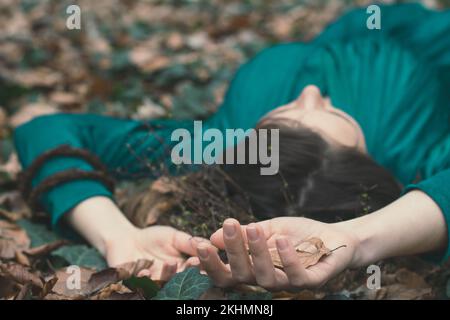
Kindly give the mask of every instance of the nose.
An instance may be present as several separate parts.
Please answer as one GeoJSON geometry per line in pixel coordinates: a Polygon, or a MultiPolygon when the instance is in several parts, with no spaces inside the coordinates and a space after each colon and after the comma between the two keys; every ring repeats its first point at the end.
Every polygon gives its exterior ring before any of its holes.
{"type": "Polygon", "coordinates": [[[305,87],[297,100],[298,105],[304,109],[306,110],[321,109],[325,108],[324,98],[322,96],[320,90],[317,86],[313,85],[309,85],[305,87]]]}

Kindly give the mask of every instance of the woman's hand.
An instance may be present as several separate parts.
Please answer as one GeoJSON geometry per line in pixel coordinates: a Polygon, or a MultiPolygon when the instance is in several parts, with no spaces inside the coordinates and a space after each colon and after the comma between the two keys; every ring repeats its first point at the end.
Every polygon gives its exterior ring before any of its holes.
{"type": "Polygon", "coordinates": [[[230,219],[224,222],[224,227],[211,236],[211,241],[217,247],[226,250],[230,265],[223,264],[217,255],[216,248],[205,242],[196,244],[201,264],[218,286],[230,286],[240,283],[257,284],[270,290],[295,289],[320,286],[345,269],[367,265],[390,257],[421,254],[433,252],[444,258],[448,242],[448,233],[444,215],[435,201],[422,191],[412,190],[384,208],[372,213],[355,219],[333,224],[327,224],[304,218],[284,217],[249,225],[241,228],[236,220],[230,219]],[[320,238],[330,250],[346,244],[346,246],[325,257],[316,264],[305,269],[296,255],[294,247],[297,243],[313,237],[320,238]],[[277,247],[285,271],[274,268],[267,248],[277,247]],[[247,244],[251,255],[251,260],[246,250],[247,244]]]}
{"type": "Polygon", "coordinates": [[[195,247],[191,236],[185,233],[168,226],[153,226],[143,229],[135,229],[130,233],[110,241],[106,243],[105,254],[109,266],[117,266],[129,262],[136,261],[142,259],[153,261],[149,269],[142,270],[138,276],[148,276],[155,280],[167,280],[174,274],[183,270],[187,267],[200,264],[197,257],[189,257],[196,254],[195,247]]]}
{"type": "Polygon", "coordinates": [[[176,272],[180,271],[187,267],[199,264],[198,258],[185,256],[195,255],[195,242],[200,240],[173,228],[165,226],[153,226],[143,229],[139,229],[130,223],[111,199],[101,196],[88,198],[76,206],[67,216],[67,220],[80,234],[103,254],[107,261],[109,266],[117,266],[124,263],[133,262],[142,259],[153,261],[149,269],[143,270],[138,274],[142,276],[148,276],[155,280],[167,280],[176,272]]]}
{"type": "Polygon", "coordinates": [[[358,260],[357,250],[359,243],[357,236],[351,230],[336,224],[327,224],[304,218],[282,217],[241,227],[235,219],[229,219],[224,222],[223,228],[214,233],[211,238],[212,243],[218,248],[226,250],[229,265],[225,265],[219,258],[216,248],[203,241],[196,246],[201,265],[217,285],[223,287],[233,286],[240,283],[255,284],[272,291],[283,290],[294,290],[303,288],[320,286],[345,269],[356,265],[358,260]],[[320,238],[328,248],[333,249],[343,245],[346,246],[321,259],[317,264],[305,269],[297,255],[294,246],[313,237],[320,238]],[[276,246],[283,265],[283,270],[274,267],[268,248],[275,248],[276,246]],[[250,253],[248,255],[247,246],[250,253]]]}

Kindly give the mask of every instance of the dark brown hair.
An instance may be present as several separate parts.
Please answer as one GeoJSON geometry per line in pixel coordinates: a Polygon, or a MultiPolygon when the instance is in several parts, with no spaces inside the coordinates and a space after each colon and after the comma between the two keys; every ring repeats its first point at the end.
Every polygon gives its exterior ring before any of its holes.
{"type": "MultiPolygon", "coordinates": [[[[261,175],[259,164],[249,164],[248,157],[246,164],[224,165],[206,165],[194,172],[176,176],[166,174],[140,193],[123,197],[122,209],[130,220],[141,228],[154,223],[169,225],[195,236],[207,237],[221,226],[222,222],[229,217],[237,218],[242,224],[279,216],[302,216],[325,222],[334,222],[350,219],[380,209],[400,196],[400,186],[392,175],[368,156],[353,148],[339,147],[327,143],[320,135],[305,127],[287,127],[274,124],[266,124],[260,129],[279,129],[279,172],[275,175],[261,175]]],[[[249,156],[249,142],[245,139],[246,157],[249,156]]]]}
{"type": "Polygon", "coordinates": [[[260,219],[265,219],[280,216],[303,216],[326,222],[333,222],[350,219],[380,209],[398,198],[400,194],[400,186],[393,176],[385,169],[379,165],[367,155],[353,148],[331,145],[323,139],[320,135],[305,127],[290,127],[280,126],[274,123],[263,126],[267,129],[279,128],[279,172],[275,175],[260,175],[261,165],[247,164],[224,166],[225,170],[239,188],[240,192],[244,192],[250,204],[254,216],[260,219]]]}

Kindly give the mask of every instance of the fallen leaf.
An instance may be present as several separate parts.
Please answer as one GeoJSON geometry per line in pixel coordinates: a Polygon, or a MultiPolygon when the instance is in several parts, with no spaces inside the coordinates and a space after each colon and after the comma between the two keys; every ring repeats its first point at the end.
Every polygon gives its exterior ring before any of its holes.
{"type": "Polygon", "coordinates": [[[129,300],[133,298],[137,300],[144,300],[142,299],[138,299],[142,296],[138,293],[131,292],[127,287],[122,284],[118,283],[113,283],[102,289],[94,295],[89,297],[90,300],[129,300]]]}
{"type": "Polygon", "coordinates": [[[47,255],[53,251],[69,243],[69,241],[65,240],[57,240],[55,241],[50,243],[44,244],[40,246],[25,250],[24,251],[25,254],[34,258],[43,256],[47,255]]]}
{"type": "Polygon", "coordinates": [[[408,288],[429,288],[429,286],[426,282],[423,277],[416,273],[404,268],[397,270],[395,274],[395,278],[398,283],[403,285],[407,287],[408,288]]]}
{"type": "MultiPolygon", "coordinates": [[[[115,287],[111,287],[111,286],[131,277],[144,269],[148,268],[152,265],[152,261],[142,259],[135,262],[132,262],[121,265],[116,268],[109,268],[96,272],[92,269],[80,267],[80,287],[72,289],[67,286],[67,282],[72,274],[73,276],[73,271],[66,268],[60,269],[55,273],[55,277],[58,279],[53,288],[53,293],[58,296],[50,296],[49,299],[61,299],[64,297],[71,299],[85,299],[97,295],[96,299],[102,299],[111,294],[115,287]]],[[[122,288],[121,293],[130,292],[122,288]]]]}
{"type": "Polygon", "coordinates": [[[180,50],[184,45],[184,38],[181,33],[176,32],[172,32],[167,38],[166,43],[167,47],[172,50],[180,50]]]}
{"type": "Polygon", "coordinates": [[[70,270],[68,268],[64,268],[57,271],[54,276],[57,278],[57,281],[53,287],[52,292],[56,296],[47,295],[46,299],[56,300],[69,299],[82,299],[86,295],[86,291],[87,285],[91,275],[95,273],[95,270],[88,268],[80,267],[80,284],[79,288],[73,288],[67,285],[68,281],[70,281],[69,277],[75,274],[70,270]]]}
{"type": "Polygon", "coordinates": [[[140,272],[141,271],[145,269],[149,269],[153,264],[153,260],[139,259],[138,261],[121,264],[115,268],[120,269],[123,275],[123,279],[129,278],[129,277],[133,276],[137,276],[140,272]],[[126,272],[127,274],[123,273],[126,272]]]}
{"type": "Polygon", "coordinates": [[[24,285],[23,285],[20,290],[18,294],[15,296],[14,300],[25,300],[26,298],[26,296],[28,296],[32,286],[28,283],[24,285]]]}
{"type": "Polygon", "coordinates": [[[18,285],[16,281],[15,281],[9,277],[4,275],[2,276],[0,273],[0,299],[2,298],[7,299],[11,299],[16,296],[19,290],[20,290],[18,285]]]}
{"type": "MultiPolygon", "coordinates": [[[[312,238],[307,240],[302,241],[296,248],[297,254],[304,268],[307,268],[316,264],[317,264],[322,257],[330,255],[332,251],[323,245],[323,241],[317,238],[312,238]]],[[[269,250],[275,267],[283,268],[283,264],[276,248],[270,248],[269,250]]]]}
{"type": "Polygon", "coordinates": [[[0,220],[0,258],[6,259],[10,259],[15,258],[17,251],[22,251],[28,249],[30,246],[30,240],[26,232],[19,226],[13,223],[2,220],[0,220]]]}
{"type": "Polygon", "coordinates": [[[40,67],[35,69],[23,71],[18,73],[14,75],[14,81],[26,87],[52,87],[56,85],[61,82],[63,78],[61,74],[49,68],[44,67],[40,67]]]}
{"type": "Polygon", "coordinates": [[[50,101],[55,104],[65,109],[77,107],[80,103],[80,99],[77,95],[73,93],[60,91],[55,91],[57,92],[53,92],[50,96],[50,101]]]}
{"type": "Polygon", "coordinates": [[[39,116],[56,113],[58,111],[53,105],[41,102],[34,103],[28,104],[24,106],[10,118],[10,123],[12,127],[16,127],[29,121],[39,116]]]}
{"type": "Polygon", "coordinates": [[[45,281],[38,275],[30,270],[29,268],[15,263],[9,263],[5,264],[3,262],[0,266],[0,273],[4,275],[8,276],[15,281],[23,285],[29,283],[38,288],[43,289],[45,281]]]}
{"type": "Polygon", "coordinates": [[[10,191],[12,192],[7,192],[0,195],[0,206],[2,207],[0,210],[0,216],[11,222],[16,222],[24,218],[31,218],[31,212],[20,193],[21,192],[15,191],[10,191]]]}

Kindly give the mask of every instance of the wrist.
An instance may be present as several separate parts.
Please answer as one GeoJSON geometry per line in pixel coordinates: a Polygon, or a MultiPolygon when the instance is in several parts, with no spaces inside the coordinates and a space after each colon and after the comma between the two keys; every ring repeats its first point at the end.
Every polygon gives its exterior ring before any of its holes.
{"type": "Polygon", "coordinates": [[[352,236],[355,242],[355,248],[352,260],[349,266],[351,268],[356,268],[366,266],[379,260],[380,260],[377,244],[377,233],[375,230],[376,227],[369,222],[369,216],[365,216],[358,218],[338,223],[339,227],[352,236]]]}
{"type": "Polygon", "coordinates": [[[100,253],[105,257],[107,253],[112,248],[114,248],[120,244],[122,244],[134,239],[137,235],[139,229],[130,223],[128,224],[123,223],[112,228],[106,228],[99,233],[99,242],[94,245],[100,253]]]}
{"type": "Polygon", "coordinates": [[[111,247],[112,242],[116,244],[125,239],[130,239],[138,230],[122,213],[118,207],[114,203],[111,199],[104,197],[92,197],[82,202],[76,206],[68,216],[69,222],[81,235],[103,255],[105,256],[107,248],[111,247]]]}

